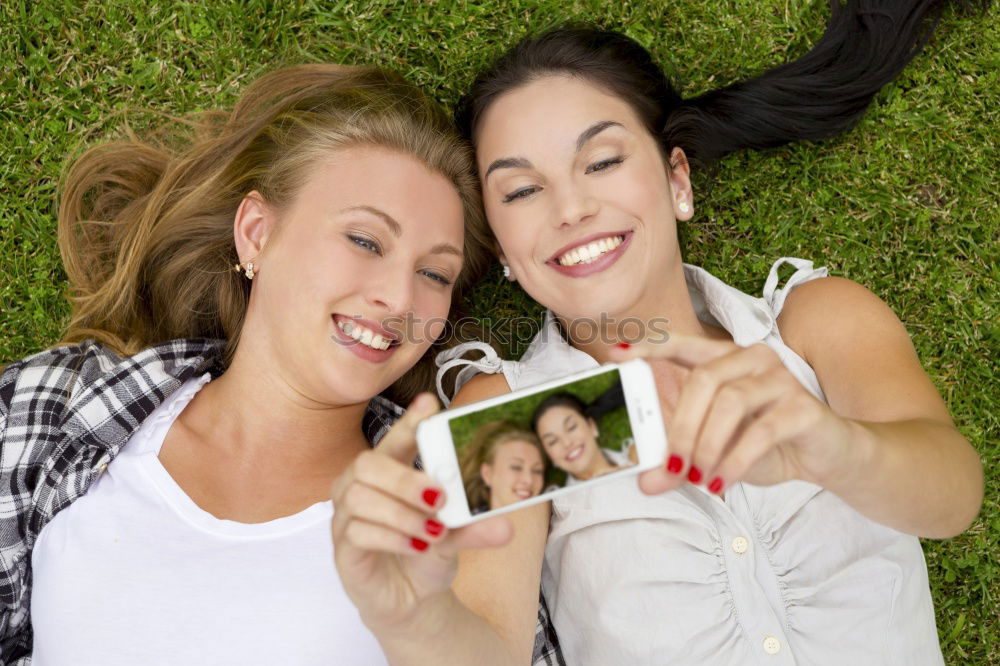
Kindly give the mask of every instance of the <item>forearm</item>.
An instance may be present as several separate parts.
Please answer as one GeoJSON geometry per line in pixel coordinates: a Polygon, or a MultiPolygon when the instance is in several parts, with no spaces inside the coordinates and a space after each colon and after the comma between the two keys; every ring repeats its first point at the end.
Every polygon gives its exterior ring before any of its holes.
{"type": "Polygon", "coordinates": [[[886,423],[848,421],[852,452],[841,471],[823,485],[865,516],[900,531],[927,538],[946,538],[959,534],[969,526],[979,512],[983,497],[983,475],[979,457],[966,440],[950,425],[931,420],[916,419],[886,423]]]}
{"type": "Polygon", "coordinates": [[[524,661],[518,662],[509,645],[492,626],[461,603],[451,591],[430,602],[412,625],[405,628],[398,628],[378,638],[390,664],[394,666],[423,666],[430,664],[445,666],[467,666],[472,663],[481,666],[524,666],[524,661]]]}

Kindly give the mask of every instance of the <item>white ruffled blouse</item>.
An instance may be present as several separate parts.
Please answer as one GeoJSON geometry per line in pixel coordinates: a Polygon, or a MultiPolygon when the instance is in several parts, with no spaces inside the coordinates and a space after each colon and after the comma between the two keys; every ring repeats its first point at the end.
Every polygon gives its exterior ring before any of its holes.
{"type": "MultiPolygon", "coordinates": [[[[737,482],[720,499],[691,484],[656,497],[641,494],[634,478],[628,477],[555,498],[541,585],[568,665],[603,666],[661,664],[852,666],[926,666],[944,664],[937,635],[925,561],[918,539],[864,518],[829,491],[805,482],[792,481],[765,488],[737,482]]],[[[783,342],[775,322],[790,289],[827,272],[802,259],[784,258],[774,263],[760,299],[743,293],[699,268],[685,264],[685,278],[699,319],[726,329],[738,345],[764,343],[774,349],[790,372],[819,399],[826,400],[812,368],[783,342]],[[783,288],[777,289],[779,265],[788,262],[798,269],[783,288]]],[[[520,362],[502,361],[487,347],[474,343],[452,350],[439,360],[441,374],[455,365],[470,365],[459,372],[459,383],[479,372],[502,372],[513,390],[597,366],[596,360],[567,344],[550,312],[542,329],[520,362]],[[485,358],[470,363],[457,357],[474,347],[484,350],[485,358]]]]}

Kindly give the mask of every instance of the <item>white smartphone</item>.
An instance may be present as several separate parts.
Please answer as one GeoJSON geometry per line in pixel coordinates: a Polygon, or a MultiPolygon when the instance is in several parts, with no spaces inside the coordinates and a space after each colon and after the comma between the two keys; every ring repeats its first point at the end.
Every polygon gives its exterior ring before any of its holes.
{"type": "Polygon", "coordinates": [[[638,359],[621,364],[610,364],[536,386],[436,414],[417,425],[417,442],[424,470],[445,489],[448,500],[437,516],[449,527],[459,527],[490,516],[552,499],[558,495],[664,464],[668,446],[651,368],[645,361],[638,359]]]}

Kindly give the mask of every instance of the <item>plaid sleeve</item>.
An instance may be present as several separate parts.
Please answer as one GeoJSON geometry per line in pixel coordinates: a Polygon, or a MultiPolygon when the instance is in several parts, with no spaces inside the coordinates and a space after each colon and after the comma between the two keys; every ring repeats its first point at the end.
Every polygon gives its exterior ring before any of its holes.
{"type": "Polygon", "coordinates": [[[532,666],[566,666],[558,639],[551,621],[544,596],[540,595],[534,645],[532,659],[532,666]]]}

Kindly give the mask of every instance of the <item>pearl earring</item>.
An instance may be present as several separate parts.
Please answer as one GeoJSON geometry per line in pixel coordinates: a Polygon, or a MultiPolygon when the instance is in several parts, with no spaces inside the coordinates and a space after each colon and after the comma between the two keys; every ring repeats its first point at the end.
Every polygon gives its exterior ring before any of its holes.
{"type": "Polygon", "coordinates": [[[503,264],[503,274],[506,279],[511,280],[512,280],[510,266],[506,264],[503,264]]]}

